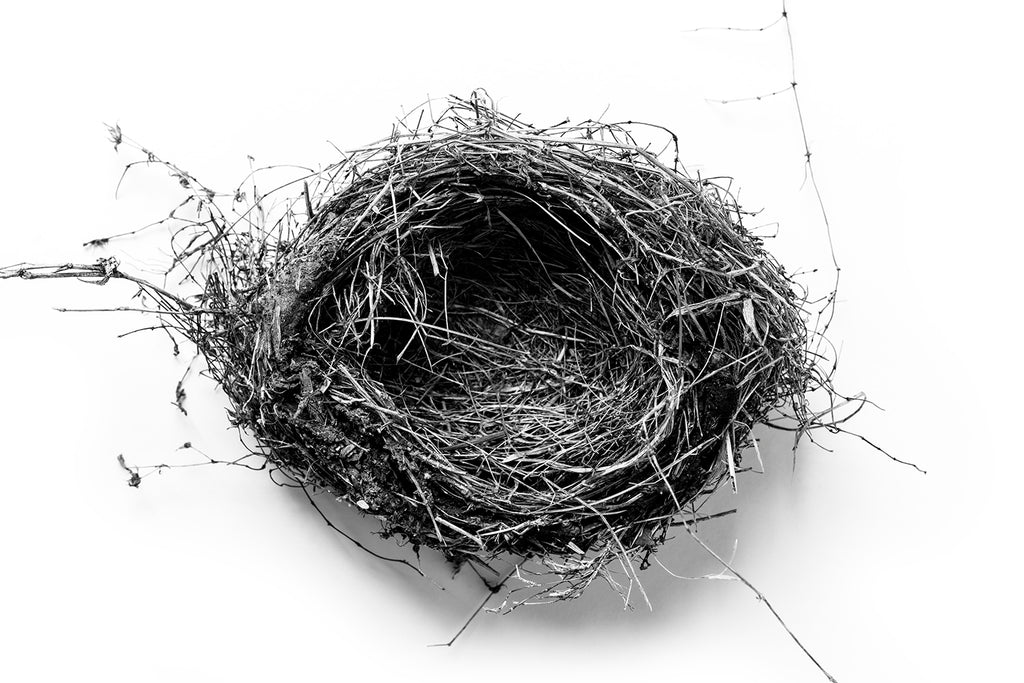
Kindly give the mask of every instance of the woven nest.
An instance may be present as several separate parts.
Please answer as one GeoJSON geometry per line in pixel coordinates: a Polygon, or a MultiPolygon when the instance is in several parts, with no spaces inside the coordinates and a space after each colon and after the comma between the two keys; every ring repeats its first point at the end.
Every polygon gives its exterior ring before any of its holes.
{"type": "Polygon", "coordinates": [[[309,178],[278,223],[253,229],[251,208],[237,221],[215,212],[216,198],[189,175],[167,163],[210,213],[175,251],[178,265],[197,260],[192,272],[203,291],[187,303],[155,288],[143,288],[179,317],[181,330],[197,344],[233,405],[233,419],[266,445],[269,461],[309,488],[326,490],[380,519],[384,534],[439,551],[456,563],[508,556],[540,560],[556,578],[540,591],[548,598],[574,597],[613,563],[644,567],[669,531],[734,471],[754,427],[785,403],[799,403],[815,376],[800,299],[783,269],[741,223],[741,211],[726,191],[633,142],[628,126],[591,122],[540,129],[500,113],[479,93],[467,100],[453,98],[440,117],[404,127],[309,178]]]}

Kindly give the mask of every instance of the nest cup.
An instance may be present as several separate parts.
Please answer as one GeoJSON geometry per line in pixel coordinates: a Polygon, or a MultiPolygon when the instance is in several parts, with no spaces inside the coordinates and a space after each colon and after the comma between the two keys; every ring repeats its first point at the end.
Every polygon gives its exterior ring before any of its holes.
{"type": "MultiPolygon", "coordinates": [[[[161,326],[192,341],[229,398],[233,423],[257,436],[267,462],[312,493],[324,490],[381,520],[382,532],[418,548],[432,547],[456,564],[510,559],[530,601],[576,597],[598,577],[621,589],[626,598],[672,526],[693,524],[706,497],[735,474],[754,425],[792,419],[798,436],[809,428],[839,424],[809,411],[804,397],[814,389],[838,397],[821,365],[820,333],[809,335],[801,297],[784,270],[742,224],[743,213],[726,190],[707,179],[691,178],[679,164],[676,137],[657,125],[647,128],[667,135],[672,161],[637,144],[631,131],[642,125],[589,122],[540,128],[500,113],[479,90],[467,100],[453,97],[435,118],[428,103],[400,121],[390,137],[343,155],[343,160],[265,193],[221,195],[111,127],[112,142],[133,146],[143,158],[130,164],[162,165],[190,194],[165,222],[173,221],[171,275],[178,272],[180,294],[123,271],[112,257],[91,265],[19,266],[0,270],[0,277],[125,279],[139,286],[138,302],[160,316],[161,326]],[[182,219],[184,207],[194,207],[197,219],[182,219]]],[[[90,242],[97,246],[139,230],[90,242]]]]}
{"type": "Polygon", "coordinates": [[[313,194],[303,193],[310,218],[278,243],[237,234],[211,248],[203,305],[220,312],[203,315],[194,337],[234,405],[233,418],[268,446],[270,460],[307,486],[325,489],[380,519],[383,532],[439,551],[455,563],[504,555],[539,560],[556,578],[544,590],[546,597],[573,597],[617,559],[643,566],[674,524],[732,473],[755,425],[782,404],[804,394],[811,375],[801,303],[783,269],[742,225],[741,212],[727,192],[636,145],[627,127],[594,122],[540,129],[498,112],[480,93],[467,100],[454,99],[437,120],[404,129],[319,174],[313,194]]]}

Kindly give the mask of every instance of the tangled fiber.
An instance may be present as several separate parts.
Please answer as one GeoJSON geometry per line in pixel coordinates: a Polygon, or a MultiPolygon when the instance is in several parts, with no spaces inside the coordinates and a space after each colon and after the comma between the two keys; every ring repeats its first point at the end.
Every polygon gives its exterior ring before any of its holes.
{"type": "Polygon", "coordinates": [[[300,180],[303,189],[275,205],[265,196],[219,195],[145,149],[145,163],[163,163],[188,190],[197,215],[174,235],[175,263],[197,290],[181,296],[123,272],[114,260],[62,269],[66,276],[130,279],[202,353],[231,403],[233,421],[257,437],[271,463],[308,488],[328,491],[380,519],[383,533],[438,551],[457,564],[508,555],[539,560],[556,579],[538,592],[547,599],[574,597],[616,562],[633,579],[676,524],[685,524],[704,498],[734,474],[753,427],[786,405],[803,427],[805,393],[828,382],[817,369],[799,296],[786,272],[742,224],[742,212],[727,191],[634,142],[630,124],[585,123],[538,128],[498,112],[481,92],[467,99],[452,98],[439,117],[409,116],[390,136],[300,180]],[[276,221],[266,217],[271,207],[283,207],[276,221]]]}

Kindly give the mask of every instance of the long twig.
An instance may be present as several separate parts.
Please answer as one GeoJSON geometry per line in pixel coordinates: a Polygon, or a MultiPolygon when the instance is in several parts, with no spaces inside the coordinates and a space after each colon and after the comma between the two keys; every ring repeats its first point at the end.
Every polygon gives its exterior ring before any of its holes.
{"type": "Polygon", "coordinates": [[[751,591],[759,601],[763,602],[772,615],[813,664],[821,671],[830,682],[836,683],[836,679],[830,674],[789,627],[765,595],[741,574],[727,561],[717,553],[699,537],[689,524],[684,524],[684,528],[687,532],[701,547],[751,591]]]}

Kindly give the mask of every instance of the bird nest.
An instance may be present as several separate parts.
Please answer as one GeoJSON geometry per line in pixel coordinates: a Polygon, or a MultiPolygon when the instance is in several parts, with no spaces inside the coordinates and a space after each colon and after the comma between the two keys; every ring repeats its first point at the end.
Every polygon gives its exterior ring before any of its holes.
{"type": "Polygon", "coordinates": [[[799,296],[784,269],[742,224],[742,212],[727,191],[709,180],[690,177],[677,162],[636,143],[628,126],[594,122],[538,128],[499,112],[477,92],[467,100],[453,98],[436,118],[414,112],[386,139],[345,155],[341,161],[300,179],[272,222],[268,217],[269,196],[218,195],[145,149],[145,163],[163,163],[189,191],[200,217],[177,229],[175,263],[198,289],[182,296],[125,274],[111,261],[89,275],[133,279],[199,349],[231,402],[233,421],[257,437],[271,463],[309,489],[325,490],[381,520],[383,534],[438,551],[456,563],[507,556],[539,560],[556,577],[539,591],[546,598],[574,597],[616,561],[635,577],[677,523],[685,523],[701,501],[734,473],[754,427],[786,404],[800,406],[805,393],[820,384],[799,296]]]}

